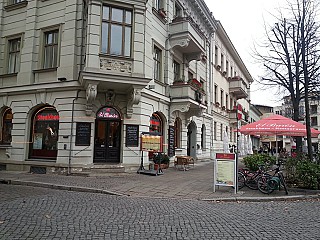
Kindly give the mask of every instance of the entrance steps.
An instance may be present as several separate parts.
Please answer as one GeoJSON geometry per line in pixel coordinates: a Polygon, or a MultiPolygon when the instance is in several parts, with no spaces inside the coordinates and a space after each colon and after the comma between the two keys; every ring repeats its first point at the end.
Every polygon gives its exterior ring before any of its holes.
{"type": "Polygon", "coordinates": [[[82,170],[90,174],[88,175],[90,176],[102,176],[112,174],[118,174],[125,173],[125,167],[121,165],[115,164],[100,164],[98,165],[94,165],[89,168],[85,169],[82,170]]]}

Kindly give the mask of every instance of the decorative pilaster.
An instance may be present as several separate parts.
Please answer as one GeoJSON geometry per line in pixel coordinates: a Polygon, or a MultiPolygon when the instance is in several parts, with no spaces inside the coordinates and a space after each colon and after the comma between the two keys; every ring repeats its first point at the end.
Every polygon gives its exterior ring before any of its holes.
{"type": "Polygon", "coordinates": [[[127,118],[131,118],[133,113],[133,105],[139,103],[141,98],[141,90],[139,89],[133,89],[128,93],[127,98],[128,96],[127,110],[126,112],[127,118]]]}
{"type": "Polygon", "coordinates": [[[89,83],[86,89],[86,97],[87,101],[86,108],[86,115],[89,116],[92,114],[92,110],[93,108],[92,104],[96,97],[97,93],[97,84],[89,83]]]}

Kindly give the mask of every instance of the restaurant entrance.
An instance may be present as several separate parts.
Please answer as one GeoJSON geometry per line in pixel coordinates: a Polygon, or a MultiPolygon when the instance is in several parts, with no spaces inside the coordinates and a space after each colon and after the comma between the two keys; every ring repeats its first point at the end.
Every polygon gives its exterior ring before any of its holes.
{"type": "Polygon", "coordinates": [[[95,135],[94,158],[94,163],[119,163],[120,161],[121,132],[121,121],[120,114],[113,108],[105,107],[98,111],[96,120],[95,125],[95,135]]]}

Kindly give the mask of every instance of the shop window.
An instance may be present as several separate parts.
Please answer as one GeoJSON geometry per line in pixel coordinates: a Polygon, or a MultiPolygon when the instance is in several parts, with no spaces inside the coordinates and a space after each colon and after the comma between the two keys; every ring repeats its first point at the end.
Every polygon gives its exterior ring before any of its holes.
{"type": "Polygon", "coordinates": [[[12,110],[9,108],[8,108],[4,110],[2,118],[2,127],[1,136],[1,140],[0,144],[7,145],[11,144],[12,138],[11,134],[12,128],[12,118],[13,120],[12,110]]]}
{"type": "Polygon", "coordinates": [[[35,113],[32,118],[31,141],[29,157],[34,158],[48,159],[55,160],[57,156],[58,141],[59,121],[59,115],[55,108],[51,107],[44,107],[35,113]]]}
{"type": "Polygon", "coordinates": [[[149,131],[151,132],[158,133],[162,135],[163,134],[163,130],[162,121],[160,117],[157,113],[156,113],[152,114],[152,115],[150,119],[150,126],[149,131]]]}
{"type": "Polygon", "coordinates": [[[174,125],[175,133],[175,148],[181,148],[181,129],[182,123],[180,118],[176,118],[174,125]]]}

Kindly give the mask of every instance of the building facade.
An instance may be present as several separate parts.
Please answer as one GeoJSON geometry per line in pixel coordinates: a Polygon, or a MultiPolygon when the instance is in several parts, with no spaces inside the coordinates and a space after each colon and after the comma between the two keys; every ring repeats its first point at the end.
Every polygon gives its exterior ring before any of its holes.
{"type": "Polygon", "coordinates": [[[241,124],[246,124],[248,119],[251,76],[219,21],[215,20],[203,0],[155,0],[151,1],[137,0],[102,1],[92,0],[31,0],[0,1],[0,31],[2,35],[0,42],[0,82],[1,128],[0,165],[3,170],[29,170],[34,167],[44,167],[49,171],[68,170],[73,172],[108,164],[123,166],[128,171],[138,169],[142,156],[146,165],[153,155],[141,150],[141,136],[147,133],[152,137],[160,135],[161,143],[158,150],[167,153],[172,158],[177,155],[188,155],[198,159],[210,159],[214,153],[222,150],[224,130],[230,135],[230,145],[236,141],[237,113],[241,115],[241,124]]]}

